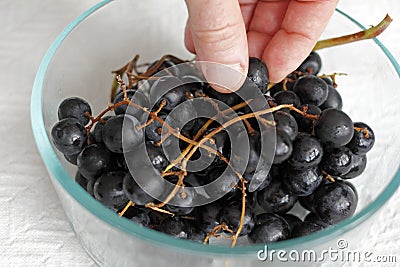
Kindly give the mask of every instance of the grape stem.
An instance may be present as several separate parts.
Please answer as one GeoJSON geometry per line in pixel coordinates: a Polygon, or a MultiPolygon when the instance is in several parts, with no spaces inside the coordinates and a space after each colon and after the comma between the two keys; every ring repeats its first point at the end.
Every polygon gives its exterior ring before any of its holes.
{"type": "Polygon", "coordinates": [[[211,236],[217,237],[221,237],[219,236],[225,237],[229,239],[232,239],[232,237],[227,237],[223,235],[218,234],[218,231],[222,230],[228,232],[233,236],[234,235],[234,231],[229,228],[224,221],[223,223],[222,223],[214,227],[206,236],[203,242],[203,244],[207,244],[208,241],[211,236]]]}
{"type": "Polygon", "coordinates": [[[330,174],[329,174],[324,171],[322,171],[322,172],[326,179],[330,181],[331,182],[335,182],[334,176],[333,178],[330,174]]]}
{"type": "Polygon", "coordinates": [[[243,120],[244,123],[247,129],[247,131],[249,135],[253,135],[255,131],[254,129],[248,121],[246,118],[245,120],[243,120]]]}
{"type": "Polygon", "coordinates": [[[131,201],[129,201],[122,211],[119,213],[119,216],[122,217],[129,208],[130,207],[135,205],[135,203],[131,201]]]}
{"type": "Polygon", "coordinates": [[[242,200],[241,215],[239,224],[238,229],[235,234],[234,236],[233,234],[232,240],[231,247],[233,247],[236,245],[237,239],[240,234],[243,227],[245,215],[246,203],[246,184],[247,182],[242,176],[241,180],[240,178],[241,182],[242,200]]]}
{"type": "Polygon", "coordinates": [[[370,27],[370,28],[359,32],[339,37],[331,38],[323,40],[318,41],[313,49],[313,51],[320,50],[326,48],[340,45],[354,42],[362,40],[371,39],[376,37],[380,34],[389,26],[392,21],[392,18],[387,14],[384,18],[378,25],[370,27]]]}
{"type": "Polygon", "coordinates": [[[320,78],[330,78],[332,81],[334,89],[335,88],[337,88],[336,77],[337,76],[343,75],[345,76],[348,74],[346,73],[335,73],[337,72],[330,74],[324,74],[317,76],[320,78]]]}
{"type": "MultiPolygon", "coordinates": [[[[193,144],[189,144],[186,148],[180,155],[180,156],[169,164],[164,171],[165,172],[169,170],[175,166],[188,154],[190,150],[193,146],[193,144]]],[[[197,141],[203,134],[213,121],[217,119],[220,114],[219,112],[218,114],[208,120],[196,134],[192,140],[197,141]]],[[[231,112],[244,107],[250,102],[248,101],[247,103],[243,102],[234,106],[223,111],[222,112],[223,114],[231,112]]]]}
{"type": "Polygon", "coordinates": [[[183,184],[183,181],[186,174],[186,171],[181,171],[178,175],[178,180],[174,188],[171,192],[161,203],[157,204],[156,204],[152,202],[146,204],[145,207],[148,208],[161,208],[168,204],[171,199],[178,193],[179,189],[183,184]]]}
{"type": "Polygon", "coordinates": [[[358,127],[354,127],[355,130],[359,132],[363,132],[364,135],[368,140],[369,136],[369,132],[367,128],[358,127]]]}

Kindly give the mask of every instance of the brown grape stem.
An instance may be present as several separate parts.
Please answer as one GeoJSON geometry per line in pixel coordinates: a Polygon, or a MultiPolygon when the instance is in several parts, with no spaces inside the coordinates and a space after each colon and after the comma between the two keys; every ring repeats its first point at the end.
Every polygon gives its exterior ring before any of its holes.
{"type": "Polygon", "coordinates": [[[363,132],[363,133],[368,140],[369,137],[369,132],[367,128],[358,127],[354,127],[355,130],[359,132],[363,132]]]}
{"type": "Polygon", "coordinates": [[[329,174],[324,171],[322,171],[322,172],[326,179],[330,181],[331,182],[335,182],[334,176],[333,178],[330,174],[329,174]]]}
{"type": "Polygon", "coordinates": [[[340,45],[350,43],[357,41],[375,38],[376,37],[380,34],[389,26],[392,21],[392,18],[387,14],[383,20],[377,25],[365,30],[355,33],[348,35],[343,36],[334,38],[330,38],[325,40],[318,41],[313,49],[313,51],[320,50],[326,48],[340,45]]]}
{"type": "Polygon", "coordinates": [[[337,76],[341,76],[341,75],[345,76],[348,74],[346,73],[335,73],[337,72],[330,74],[325,74],[317,76],[320,78],[330,78],[332,81],[334,89],[335,88],[337,88],[336,77],[337,76]]]}
{"type": "Polygon", "coordinates": [[[303,111],[292,106],[290,107],[289,108],[289,109],[294,111],[300,114],[309,119],[315,121],[313,120],[318,120],[320,116],[318,115],[311,114],[307,114],[306,111],[303,110],[303,111]]]}
{"type": "Polygon", "coordinates": [[[148,205],[147,203],[145,207],[161,213],[167,214],[173,217],[175,216],[175,214],[166,210],[159,208],[153,203],[149,203],[148,205]]]}
{"type": "Polygon", "coordinates": [[[238,229],[232,239],[231,247],[233,247],[236,245],[237,239],[241,232],[243,227],[245,217],[246,205],[246,185],[247,181],[243,178],[241,178],[241,182],[242,200],[242,205],[240,221],[238,229]]]}
{"type": "MultiPolygon", "coordinates": [[[[192,144],[189,144],[185,149],[180,155],[180,156],[169,164],[164,171],[165,172],[169,170],[175,166],[188,154],[190,150],[193,146],[192,144]]],[[[218,114],[217,114],[206,122],[196,134],[192,140],[197,141],[211,124],[214,120],[218,118],[218,114]]],[[[227,113],[242,108],[248,104],[249,103],[243,102],[241,103],[236,105],[223,111],[222,113],[227,113]]]]}
{"type": "Polygon", "coordinates": [[[180,187],[183,185],[183,181],[185,176],[185,171],[181,171],[178,176],[178,180],[174,188],[171,192],[161,203],[157,204],[152,203],[152,202],[145,205],[145,207],[152,208],[161,208],[165,206],[178,192],[180,187]]]}
{"type": "Polygon", "coordinates": [[[129,201],[122,211],[119,213],[119,216],[122,217],[129,208],[130,207],[135,205],[135,203],[131,201],[129,201]]]}
{"type": "Polygon", "coordinates": [[[206,236],[203,242],[203,244],[207,244],[208,241],[211,236],[218,237],[222,236],[218,234],[217,235],[218,231],[222,230],[228,232],[233,235],[234,235],[234,231],[229,228],[226,224],[225,222],[222,223],[214,227],[206,236]]]}
{"type": "Polygon", "coordinates": [[[247,129],[247,131],[249,135],[253,135],[255,132],[255,130],[254,129],[248,121],[246,118],[245,120],[243,120],[244,123],[247,129]]]}

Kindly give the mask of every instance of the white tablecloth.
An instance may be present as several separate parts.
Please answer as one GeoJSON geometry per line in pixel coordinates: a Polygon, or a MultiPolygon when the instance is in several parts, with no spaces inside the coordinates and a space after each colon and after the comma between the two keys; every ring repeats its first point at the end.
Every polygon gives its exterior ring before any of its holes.
{"type": "MultiPolygon", "coordinates": [[[[1,0],[0,5],[0,73],[0,189],[0,266],[90,266],[95,265],[80,246],[71,229],[36,148],[30,126],[29,110],[31,89],[37,68],[48,47],[62,29],[80,13],[99,1],[95,0],[57,0],[33,0],[27,1],[1,0]]],[[[365,25],[376,24],[387,12],[396,20],[380,38],[399,61],[400,59],[400,2],[391,0],[376,1],[372,0],[343,1],[338,5],[365,25]]],[[[369,244],[359,244],[371,249],[377,254],[397,254],[400,260],[400,255],[397,244],[400,240],[400,228],[398,224],[400,217],[398,202],[400,192],[397,192],[374,223],[369,233],[369,244]]]]}

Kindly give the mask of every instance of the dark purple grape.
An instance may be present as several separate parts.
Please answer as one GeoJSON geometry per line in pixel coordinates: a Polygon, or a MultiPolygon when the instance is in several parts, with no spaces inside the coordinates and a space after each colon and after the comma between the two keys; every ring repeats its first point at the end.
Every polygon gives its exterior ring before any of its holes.
{"type": "Polygon", "coordinates": [[[127,197],[133,202],[137,205],[142,206],[150,202],[154,201],[154,197],[160,197],[164,190],[164,180],[162,180],[158,173],[155,172],[154,169],[147,167],[143,167],[139,168],[132,170],[135,175],[135,178],[140,182],[140,186],[137,182],[128,172],[123,179],[123,189],[127,197]],[[153,193],[150,195],[146,192],[153,193]]]}
{"type": "Polygon", "coordinates": [[[356,210],[358,199],[354,186],[347,182],[337,180],[336,182],[325,184],[318,188],[314,195],[313,204],[315,212],[323,221],[329,224],[336,224],[352,216],[356,210]]]}
{"type": "MultiPolygon", "coordinates": [[[[155,120],[145,127],[145,134],[148,140],[156,143],[161,141],[162,137],[162,134],[163,126],[159,121],[155,120]]],[[[164,122],[167,116],[166,114],[162,114],[158,117],[161,118],[164,122]]],[[[170,140],[169,142],[167,138],[166,143],[163,144],[166,145],[170,144],[170,140]]]]}
{"type": "Polygon", "coordinates": [[[225,169],[224,167],[218,167],[209,172],[204,178],[205,183],[208,184],[212,182],[218,178],[218,183],[207,186],[205,189],[206,192],[211,198],[224,196],[223,198],[227,200],[235,196],[240,190],[235,186],[239,181],[238,177],[234,172],[228,169],[224,175],[223,173],[225,169]]]}
{"type": "Polygon", "coordinates": [[[276,143],[275,154],[273,162],[275,164],[279,164],[283,162],[289,158],[290,157],[293,150],[293,145],[291,140],[287,133],[283,130],[277,129],[276,134],[276,143]]]}
{"type": "Polygon", "coordinates": [[[340,147],[338,148],[334,148],[326,150],[320,165],[323,170],[328,174],[336,177],[341,176],[349,172],[352,164],[351,161],[351,150],[346,147],[340,147]]]}
{"type": "Polygon", "coordinates": [[[129,171],[129,168],[126,161],[125,156],[124,154],[120,153],[112,153],[111,151],[111,155],[113,164],[112,169],[115,170],[122,170],[129,171]]]}
{"type": "Polygon", "coordinates": [[[295,227],[299,224],[302,223],[302,220],[295,215],[288,213],[282,215],[281,216],[288,224],[290,231],[291,233],[295,227]]]}
{"type": "Polygon", "coordinates": [[[306,133],[299,133],[296,139],[293,144],[293,150],[289,159],[288,158],[288,162],[293,168],[298,169],[303,169],[308,168],[318,165],[322,159],[323,153],[323,148],[321,144],[318,139],[310,134],[306,133]]]}
{"type": "Polygon", "coordinates": [[[197,133],[208,120],[208,118],[202,117],[198,117],[193,120],[193,126],[191,128],[190,134],[191,136],[195,136],[197,133]]]}
{"type": "Polygon", "coordinates": [[[186,87],[191,93],[194,93],[199,90],[202,90],[204,87],[205,86],[204,77],[199,77],[199,75],[188,74],[179,77],[186,87]]]}
{"type": "Polygon", "coordinates": [[[94,188],[95,182],[98,180],[96,179],[90,179],[90,181],[89,179],[86,187],[86,190],[90,195],[94,197],[94,188]]]}
{"type": "Polygon", "coordinates": [[[143,130],[137,128],[141,123],[134,117],[130,115],[117,115],[107,120],[102,130],[102,135],[103,141],[107,148],[111,151],[115,153],[120,153],[132,151],[136,146],[142,142],[144,137],[143,130]]]}
{"type": "Polygon", "coordinates": [[[297,200],[297,196],[290,192],[285,185],[281,181],[277,179],[273,179],[269,186],[268,186],[262,190],[257,192],[257,201],[259,205],[264,211],[268,213],[272,213],[283,214],[291,209],[294,205],[297,200]]]}
{"type": "MultiPolygon", "coordinates": [[[[175,65],[182,63],[180,61],[176,61],[176,60],[172,58],[170,59],[163,60],[163,61],[161,64],[153,73],[158,75],[154,75],[156,76],[165,76],[168,74],[169,77],[169,74],[164,70],[166,69],[175,76],[179,77],[180,76],[184,74],[183,72],[181,75],[181,71],[184,70],[183,66],[179,67],[175,65]]],[[[156,60],[147,67],[147,71],[159,62],[159,60],[156,60]]],[[[148,82],[152,82],[149,84],[153,84],[153,80],[148,80],[148,82]]]]}
{"type": "Polygon", "coordinates": [[[295,140],[298,133],[298,126],[296,121],[294,117],[288,113],[283,111],[278,111],[273,113],[274,120],[277,128],[281,129],[286,132],[292,141],[295,140]]]}
{"type": "Polygon", "coordinates": [[[150,219],[147,213],[142,212],[130,218],[130,220],[144,227],[148,227],[150,223],[150,219]]]}
{"type": "MultiPolygon", "coordinates": [[[[145,147],[146,145],[146,152],[148,159],[156,170],[161,171],[168,165],[168,161],[164,153],[162,148],[154,145],[154,144],[150,142],[146,142],[145,147]]],[[[142,164],[138,162],[143,162],[139,159],[137,159],[138,163],[142,164]]]]}
{"type": "MultiPolygon", "coordinates": [[[[301,206],[307,210],[311,212],[314,212],[313,202],[314,198],[315,191],[318,191],[316,190],[311,194],[307,196],[300,196],[298,197],[298,201],[301,206]]],[[[331,181],[327,179],[323,179],[319,187],[321,187],[326,184],[331,183],[331,181]]]]}
{"type": "Polygon", "coordinates": [[[94,195],[96,199],[106,206],[115,208],[119,208],[128,202],[128,199],[123,190],[123,180],[126,174],[125,172],[119,171],[112,171],[102,174],[96,181],[94,185],[94,195]]]}
{"type": "MultiPolygon", "coordinates": [[[[313,120],[306,117],[296,112],[292,111],[291,113],[292,115],[295,119],[297,123],[299,132],[301,132],[312,133],[313,127],[313,120]]],[[[320,108],[314,105],[310,104],[304,104],[299,107],[299,109],[303,111],[305,110],[306,114],[314,115],[318,115],[322,114],[320,108]]]]}
{"type": "Polygon", "coordinates": [[[64,158],[70,163],[74,165],[77,165],[77,158],[79,154],[79,153],[77,154],[70,155],[64,154],[63,153],[64,158]]]}
{"type": "Polygon", "coordinates": [[[198,176],[196,173],[188,173],[184,180],[185,182],[185,186],[187,187],[191,186],[192,187],[196,187],[205,185],[205,181],[204,181],[203,177],[198,176]]]}
{"type": "Polygon", "coordinates": [[[166,219],[155,229],[166,234],[170,235],[175,238],[182,239],[190,239],[194,229],[194,226],[190,224],[190,222],[186,220],[182,219],[178,217],[171,217],[166,219]]]}
{"type": "MultiPolygon", "coordinates": [[[[163,61],[158,69],[155,70],[157,71],[153,73],[155,73],[174,66],[179,63],[174,61],[170,59],[167,59],[163,61]]],[[[159,60],[156,60],[150,64],[147,68],[147,72],[149,70],[159,62],[159,60]]]]}
{"type": "MultiPolygon", "coordinates": [[[[229,156],[230,144],[229,136],[227,132],[228,131],[223,130],[213,135],[214,136],[210,139],[213,141],[207,140],[204,144],[208,146],[214,147],[214,149],[226,157],[228,157],[229,156]]],[[[210,133],[216,129],[214,128],[209,128],[209,129],[205,131],[204,135],[206,135],[210,133]]],[[[208,153],[205,149],[201,148],[200,149],[201,153],[208,153]]],[[[217,157],[214,163],[217,163],[219,158],[217,157]]]]}
{"type": "Polygon", "coordinates": [[[134,207],[131,206],[123,215],[123,217],[127,218],[132,221],[144,227],[149,227],[151,221],[148,212],[133,206],[134,207]]]}
{"type": "Polygon", "coordinates": [[[154,198],[149,195],[141,189],[141,188],[135,181],[132,176],[126,176],[123,182],[123,189],[127,197],[133,202],[137,205],[143,206],[144,205],[150,202],[154,201],[154,198]]]}
{"type": "Polygon", "coordinates": [[[67,118],[74,118],[78,120],[80,124],[85,125],[90,121],[89,116],[85,115],[86,111],[90,116],[92,113],[91,108],[89,104],[84,100],[80,98],[76,97],[71,97],[66,99],[59,105],[58,110],[58,119],[61,120],[67,118]]]}
{"type": "Polygon", "coordinates": [[[96,123],[94,127],[93,128],[92,135],[93,133],[93,138],[95,143],[103,143],[102,132],[103,126],[104,128],[105,122],[109,119],[113,117],[111,116],[105,116],[102,118],[103,122],[100,121],[96,123]]]}
{"type": "Polygon", "coordinates": [[[279,92],[278,92],[273,96],[277,103],[281,105],[282,104],[293,104],[294,107],[297,107],[301,105],[301,103],[299,97],[292,91],[281,91],[279,92]]]}
{"type": "Polygon", "coordinates": [[[79,155],[77,159],[77,163],[78,169],[83,176],[89,179],[96,178],[105,172],[110,170],[112,163],[111,154],[107,148],[102,144],[92,144],[85,147],[79,155]]]}
{"type": "Polygon", "coordinates": [[[181,103],[185,99],[186,88],[182,81],[176,77],[169,76],[165,76],[156,80],[150,89],[150,100],[156,110],[164,99],[166,104],[163,108],[163,110],[169,111],[173,109],[181,103]]]}
{"type": "Polygon", "coordinates": [[[315,134],[322,142],[328,146],[334,147],[338,147],[343,146],[349,143],[353,136],[354,130],[354,126],[352,121],[350,117],[345,113],[337,109],[330,108],[322,111],[321,115],[314,125],[315,134]]]}
{"type": "Polygon", "coordinates": [[[183,130],[181,131],[190,131],[193,127],[195,122],[191,119],[197,117],[196,105],[194,104],[192,100],[186,100],[184,103],[180,104],[178,108],[169,114],[165,121],[167,124],[174,128],[178,128],[183,130]]]}
{"type": "Polygon", "coordinates": [[[340,176],[340,178],[345,179],[351,179],[357,177],[363,173],[366,167],[367,163],[367,157],[364,153],[364,155],[359,155],[352,153],[351,154],[351,166],[349,172],[340,176]]]}
{"type": "Polygon", "coordinates": [[[269,89],[269,92],[271,96],[273,96],[277,93],[281,91],[285,91],[284,87],[284,83],[286,83],[285,86],[286,86],[286,90],[292,91],[296,78],[295,74],[291,73],[286,77],[286,81],[284,80],[276,84],[269,89]]]}
{"type": "Polygon", "coordinates": [[[264,62],[259,59],[254,57],[250,57],[249,60],[249,67],[248,71],[247,76],[260,90],[263,94],[267,92],[267,87],[269,83],[268,75],[268,71],[266,66],[264,62]]]}
{"type": "MultiPolygon", "coordinates": [[[[232,136],[232,142],[236,147],[235,149],[238,151],[244,151],[247,149],[249,154],[248,158],[244,158],[240,156],[233,156],[233,159],[231,163],[234,169],[239,170],[245,168],[243,175],[249,183],[252,181],[253,177],[258,180],[257,185],[261,184],[264,179],[266,179],[268,172],[263,171],[263,169],[268,169],[268,162],[261,157],[261,153],[259,144],[261,143],[260,137],[260,133],[257,131],[255,131],[251,134],[249,134],[244,130],[232,136]]],[[[252,188],[251,192],[257,188],[252,188]]]]}
{"type": "Polygon", "coordinates": [[[316,213],[311,212],[309,213],[308,213],[304,219],[305,222],[309,222],[320,225],[321,226],[324,228],[325,228],[331,225],[327,223],[322,220],[316,213]]]}
{"type": "Polygon", "coordinates": [[[294,85],[293,90],[299,98],[302,104],[312,104],[318,106],[324,103],[328,96],[328,86],[325,81],[316,76],[308,75],[302,77],[298,79],[294,85]]]}
{"type": "MultiPolygon", "coordinates": [[[[246,202],[247,202],[249,206],[251,206],[253,210],[256,209],[257,203],[257,196],[256,192],[250,192],[246,192],[246,202]]],[[[241,194],[240,199],[242,196],[241,194]]],[[[246,190],[248,191],[248,189],[246,190]]]]}
{"type": "MultiPolygon", "coordinates": [[[[194,223],[190,223],[191,229],[190,235],[189,236],[189,240],[203,244],[204,241],[206,237],[206,233],[200,230],[194,223]]],[[[208,244],[208,240],[207,243],[205,244],[208,244]]]]}
{"type": "Polygon", "coordinates": [[[222,203],[219,201],[215,201],[213,202],[196,208],[195,213],[195,215],[198,227],[203,231],[207,233],[211,232],[218,224],[219,226],[219,215],[222,208],[222,203]]]}
{"type": "MultiPolygon", "coordinates": [[[[155,120],[145,127],[145,132],[147,140],[156,143],[160,142],[166,131],[165,128],[163,129],[163,126],[159,121],[155,120]],[[164,130],[164,134],[163,131],[164,130]]],[[[163,146],[167,146],[171,144],[172,138],[170,137],[165,139],[164,139],[162,144],[163,146]]],[[[169,115],[165,114],[161,114],[157,116],[164,121],[167,117],[169,115]]]]}
{"type": "Polygon", "coordinates": [[[328,108],[334,108],[340,110],[342,109],[343,104],[341,96],[337,90],[337,89],[332,86],[333,85],[328,85],[328,96],[324,103],[323,102],[320,106],[321,110],[324,110],[328,108]]]}
{"type": "Polygon", "coordinates": [[[310,234],[324,229],[324,227],[318,224],[311,222],[304,221],[296,226],[293,230],[292,233],[292,238],[304,236],[306,236],[310,234]]]}
{"type": "Polygon", "coordinates": [[[73,118],[66,118],[57,122],[52,128],[51,133],[52,140],[56,148],[62,153],[68,155],[72,155],[80,153],[82,149],[86,144],[87,140],[87,133],[85,128],[77,119],[73,118]]]}
{"type": "MultiPolygon", "coordinates": [[[[150,104],[148,99],[146,95],[145,95],[141,92],[137,90],[132,90],[132,89],[126,91],[128,99],[134,103],[144,108],[149,108],[150,104]]],[[[114,111],[116,115],[121,115],[125,114],[125,113],[133,116],[139,119],[142,114],[143,114],[143,110],[137,107],[131,105],[123,104],[125,105],[120,105],[114,108],[114,111]]],[[[116,95],[114,99],[113,103],[116,104],[124,100],[124,92],[122,91],[116,95]]]]}
{"type": "Polygon", "coordinates": [[[318,74],[322,66],[322,62],[321,58],[317,52],[312,51],[309,56],[305,59],[297,69],[297,70],[302,72],[304,73],[308,73],[314,75],[318,74]]]}
{"type": "Polygon", "coordinates": [[[87,185],[89,180],[82,175],[81,175],[79,171],[77,171],[75,175],[75,181],[85,190],[87,189],[87,185]]]}
{"type": "Polygon", "coordinates": [[[306,196],[312,194],[318,187],[321,183],[323,176],[320,169],[317,166],[301,170],[297,170],[289,168],[286,171],[284,177],[284,181],[288,189],[294,194],[298,196],[306,196]]]}
{"type": "Polygon", "coordinates": [[[210,97],[217,100],[222,102],[226,104],[227,106],[231,107],[243,101],[237,93],[222,93],[218,92],[215,90],[209,85],[204,88],[204,92],[210,97]]]}
{"type": "Polygon", "coordinates": [[[257,170],[251,173],[245,173],[243,176],[247,181],[246,187],[249,192],[253,192],[259,189],[259,187],[265,187],[269,185],[272,179],[269,175],[269,167],[271,163],[266,161],[263,157],[262,154],[259,160],[259,164],[257,170]]]}
{"type": "MultiPolygon", "coordinates": [[[[228,227],[232,230],[236,232],[240,224],[242,205],[240,201],[233,201],[222,208],[220,215],[220,223],[226,223],[228,227]]],[[[250,233],[253,229],[255,224],[254,217],[254,212],[251,206],[247,204],[245,210],[243,225],[242,230],[240,233],[240,236],[246,235],[250,233]]]]}
{"type": "Polygon", "coordinates": [[[290,236],[290,229],[288,224],[283,218],[279,216],[274,214],[265,213],[257,216],[256,219],[256,224],[251,232],[248,236],[252,243],[259,244],[263,244],[288,239],[290,236]]]}
{"type": "MultiPolygon", "coordinates": [[[[259,191],[260,191],[267,187],[272,181],[272,176],[269,171],[268,172],[267,176],[263,179],[262,183],[258,185],[258,187],[254,190],[259,191]]],[[[248,191],[251,191],[249,190],[251,189],[247,188],[248,191]]],[[[250,188],[253,189],[255,188],[250,188]]]]}
{"type": "MultiPolygon", "coordinates": [[[[167,204],[165,208],[176,215],[186,215],[190,213],[194,210],[194,205],[196,201],[197,197],[197,194],[195,190],[184,190],[184,192],[180,189],[171,200],[172,201],[178,205],[167,204]]],[[[171,193],[170,192],[169,190],[167,194],[171,193]]]]}
{"type": "MultiPolygon", "coordinates": [[[[226,163],[222,163],[221,166],[215,166],[212,164],[201,170],[197,171],[196,170],[196,175],[202,178],[202,177],[206,177],[204,179],[208,181],[212,181],[215,179],[213,178],[219,177],[213,172],[219,169],[226,169],[227,165],[228,166],[226,163]],[[207,178],[207,177],[211,177],[212,179],[207,178]]],[[[196,156],[195,154],[194,157],[196,156]]]]}
{"type": "Polygon", "coordinates": [[[354,133],[352,138],[348,144],[347,145],[353,153],[361,155],[361,154],[365,154],[371,150],[374,145],[375,141],[375,135],[371,128],[366,124],[361,122],[356,122],[355,124],[354,122],[354,127],[365,129],[368,133],[368,134],[363,130],[358,129],[354,129],[354,133]]]}
{"type": "Polygon", "coordinates": [[[325,77],[323,78],[322,78],[328,85],[333,86],[334,85],[332,79],[329,77],[325,77]]]}

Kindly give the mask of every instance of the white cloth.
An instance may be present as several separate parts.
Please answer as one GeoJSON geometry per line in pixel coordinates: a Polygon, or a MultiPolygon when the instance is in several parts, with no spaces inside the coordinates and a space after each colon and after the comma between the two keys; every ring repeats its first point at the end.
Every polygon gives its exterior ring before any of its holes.
{"type": "MultiPolygon", "coordinates": [[[[93,262],[80,246],[70,227],[35,145],[30,125],[29,107],[31,90],[36,71],[43,56],[51,43],[62,29],[78,15],[100,0],[61,0],[57,1],[47,0],[36,0],[24,1],[2,0],[0,4],[0,152],[0,266],[94,266],[93,262]]],[[[389,29],[379,38],[400,61],[400,3],[396,1],[353,0],[343,1],[338,5],[365,25],[376,24],[388,11],[395,20],[389,29]]],[[[399,191],[391,200],[374,223],[361,246],[367,249],[373,248],[374,254],[398,254],[398,243],[400,239],[400,229],[397,224],[400,220],[400,212],[397,205],[400,194],[399,191]]]]}

